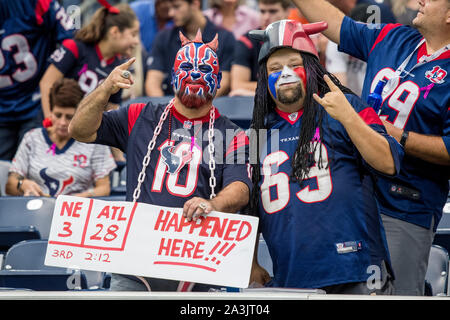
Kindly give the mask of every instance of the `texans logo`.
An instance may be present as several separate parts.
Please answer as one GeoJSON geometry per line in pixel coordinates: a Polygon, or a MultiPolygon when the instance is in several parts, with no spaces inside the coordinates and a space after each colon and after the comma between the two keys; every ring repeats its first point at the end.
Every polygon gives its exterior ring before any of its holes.
{"type": "Polygon", "coordinates": [[[426,78],[430,80],[432,82],[436,84],[440,84],[444,83],[444,78],[446,77],[447,73],[446,71],[438,66],[434,66],[432,70],[428,70],[425,74],[426,78]]]}
{"type": "Polygon", "coordinates": [[[63,192],[67,187],[68,186],[73,183],[74,179],[71,175],[67,180],[58,180],[52,177],[47,174],[47,168],[44,168],[39,171],[41,177],[44,181],[44,184],[48,187],[50,196],[57,196],[58,194],[62,194],[63,192]]]}
{"type": "Polygon", "coordinates": [[[179,172],[184,166],[187,163],[192,159],[192,152],[187,151],[183,151],[181,156],[176,155],[178,154],[173,153],[173,150],[174,146],[169,145],[165,146],[161,149],[161,154],[163,161],[166,164],[167,168],[167,172],[171,174],[175,174],[179,172]]]}

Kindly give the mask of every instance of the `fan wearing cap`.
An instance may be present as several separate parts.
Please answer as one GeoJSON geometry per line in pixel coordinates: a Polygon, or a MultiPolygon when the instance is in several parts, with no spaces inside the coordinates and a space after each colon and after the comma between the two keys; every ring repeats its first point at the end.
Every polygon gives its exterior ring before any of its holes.
{"type": "Polygon", "coordinates": [[[251,143],[258,147],[258,160],[252,169],[254,187],[251,197],[251,211],[260,216],[260,230],[267,244],[273,263],[273,278],[254,260],[251,280],[273,287],[308,288],[320,288],[329,293],[366,294],[375,293],[388,294],[392,292],[390,261],[378,210],[373,194],[373,179],[378,175],[396,175],[402,152],[397,142],[387,134],[376,113],[321,66],[315,47],[308,35],[323,31],[327,27],[326,23],[304,24],[291,20],[281,20],[271,24],[264,30],[250,31],[251,36],[263,42],[259,56],[258,81],[250,133],[251,143]],[[263,129],[267,130],[267,138],[258,133],[263,129]]]}
{"type": "MultiPolygon", "coordinates": [[[[109,97],[120,89],[129,88],[133,82],[133,76],[126,73],[135,59],[135,57],[115,68],[102,84],[89,95],[83,99],[69,127],[69,131],[75,139],[86,142],[93,142],[116,147],[127,153],[127,183],[126,200],[170,207],[183,208],[183,214],[188,221],[196,220],[212,211],[235,213],[247,204],[252,184],[248,174],[246,162],[248,155],[248,139],[244,132],[228,119],[222,116],[212,103],[220,85],[221,75],[216,51],[219,44],[218,37],[207,43],[203,43],[200,30],[192,42],[181,33],[179,35],[182,45],[174,60],[174,69],[172,80],[175,96],[167,105],[159,105],[139,103],[108,112],[103,112],[109,97]]],[[[208,290],[208,286],[204,286],[164,279],[146,278],[113,274],[111,285],[111,290],[196,291],[208,290]]]]}

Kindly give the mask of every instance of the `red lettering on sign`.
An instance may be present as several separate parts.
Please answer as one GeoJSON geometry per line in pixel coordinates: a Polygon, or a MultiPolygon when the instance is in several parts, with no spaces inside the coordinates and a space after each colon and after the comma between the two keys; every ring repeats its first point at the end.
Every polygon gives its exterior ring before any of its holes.
{"type": "Polygon", "coordinates": [[[237,230],[237,229],[233,227],[235,225],[240,223],[242,221],[238,220],[231,220],[229,224],[226,232],[224,238],[224,240],[228,240],[230,241],[235,239],[229,235],[231,234],[231,233],[237,230]]]}
{"type": "Polygon", "coordinates": [[[71,216],[77,218],[81,216],[76,212],[82,209],[82,206],[83,202],[70,202],[70,205],[68,202],[64,201],[62,205],[60,216],[64,216],[65,211],[66,211],[68,216],[71,216]]]}
{"type": "Polygon", "coordinates": [[[104,218],[109,219],[109,206],[105,206],[101,211],[99,215],[98,214],[97,219],[100,219],[102,217],[106,217],[104,218]]]}
{"type": "Polygon", "coordinates": [[[123,217],[123,215],[125,207],[114,206],[110,207],[111,206],[107,205],[101,211],[97,217],[97,219],[101,219],[99,218],[103,217],[107,219],[115,220],[118,210],[120,209],[118,216],[117,221],[125,221],[128,219],[125,217],[123,217]],[[110,218],[110,208],[112,211],[112,215],[110,218]]]}
{"type": "Polygon", "coordinates": [[[191,252],[195,247],[195,243],[194,243],[190,241],[186,240],[184,243],[181,255],[183,257],[188,256],[186,257],[191,258],[192,255],[191,252]]]}
{"type": "Polygon", "coordinates": [[[170,256],[175,257],[179,257],[180,255],[178,251],[180,251],[181,247],[182,246],[177,246],[183,242],[183,240],[181,239],[174,239],[172,243],[172,248],[170,254],[170,256]]]}
{"type": "Polygon", "coordinates": [[[208,230],[208,229],[212,228],[211,222],[211,218],[210,217],[206,217],[204,221],[202,223],[201,229],[199,233],[199,236],[209,237],[208,230]]]}
{"type": "Polygon", "coordinates": [[[171,227],[172,227],[174,232],[177,232],[178,230],[178,214],[176,213],[174,213],[167,225],[164,231],[168,232],[171,227]]]}
{"type": "Polygon", "coordinates": [[[167,239],[167,244],[165,238],[161,238],[160,247],[158,253],[158,255],[163,255],[163,250],[165,253],[164,255],[168,255],[170,248],[172,240],[173,239],[167,239]]]}
{"type": "Polygon", "coordinates": [[[164,210],[160,210],[154,229],[155,230],[159,230],[163,231],[168,220],[170,216],[170,211],[167,211],[167,212],[164,218],[164,210]]]}
{"type": "Polygon", "coordinates": [[[205,243],[201,241],[193,242],[188,240],[180,239],[173,239],[161,238],[158,254],[159,255],[175,257],[184,257],[196,259],[200,259],[203,258],[203,251],[204,253],[203,247],[205,243]]]}
{"type": "Polygon", "coordinates": [[[223,235],[228,219],[223,219],[223,223],[221,226],[221,222],[219,218],[217,217],[209,217],[214,220],[215,220],[214,226],[211,232],[210,236],[212,237],[217,236],[221,238],[223,235]]]}
{"type": "Polygon", "coordinates": [[[116,216],[117,210],[120,209],[119,216],[117,219],[117,221],[126,221],[126,218],[122,216],[124,212],[125,207],[121,207],[113,206],[112,209],[113,209],[113,213],[112,220],[114,220],[116,216]]]}
{"type": "Polygon", "coordinates": [[[241,225],[236,236],[236,241],[241,241],[248,237],[250,235],[252,228],[250,223],[246,221],[242,221],[241,225]],[[241,235],[243,232],[244,227],[247,227],[247,233],[244,235],[243,236],[241,235]]]}

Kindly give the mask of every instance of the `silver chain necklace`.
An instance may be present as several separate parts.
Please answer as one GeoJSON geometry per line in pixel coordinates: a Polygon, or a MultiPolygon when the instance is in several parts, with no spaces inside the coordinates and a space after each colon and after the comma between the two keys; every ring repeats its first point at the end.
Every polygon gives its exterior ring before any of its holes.
{"type": "MultiPolygon", "coordinates": [[[[166,107],[161,116],[158,124],[154,131],[153,136],[149,143],[147,148],[147,152],[144,158],[142,163],[143,167],[138,177],[138,183],[133,193],[133,203],[139,199],[141,191],[141,186],[144,181],[146,177],[146,169],[150,162],[151,153],[155,146],[157,137],[161,133],[162,126],[174,104],[174,99],[172,99],[166,107]]],[[[215,165],[214,152],[215,150],[213,142],[214,132],[215,110],[213,105],[210,110],[209,126],[208,133],[208,141],[209,139],[208,149],[210,157],[209,162],[209,168],[211,172],[211,175],[209,179],[209,185],[211,189],[210,199],[213,199],[216,195],[215,193],[216,179],[214,175],[215,165]]]]}

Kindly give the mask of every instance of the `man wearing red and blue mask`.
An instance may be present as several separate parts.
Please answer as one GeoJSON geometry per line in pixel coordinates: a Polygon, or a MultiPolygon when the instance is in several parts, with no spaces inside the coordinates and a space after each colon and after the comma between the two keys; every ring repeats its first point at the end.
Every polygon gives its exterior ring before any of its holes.
{"type": "MultiPolygon", "coordinates": [[[[216,53],[218,45],[217,37],[205,45],[200,30],[194,40],[190,40],[180,33],[182,48],[178,51],[174,63],[172,83],[176,93],[174,98],[166,105],[147,103],[132,104],[125,108],[104,113],[104,107],[110,95],[122,88],[129,88],[134,82],[127,69],[136,60],[133,58],[113,70],[103,83],[80,103],[78,112],[72,120],[69,130],[74,138],[81,141],[104,144],[121,149],[127,156],[127,187],[126,200],[172,207],[182,207],[184,215],[188,221],[193,220],[212,211],[236,213],[247,204],[252,184],[248,176],[246,161],[248,157],[248,140],[244,132],[227,118],[221,116],[212,103],[220,84],[219,62],[216,53]]],[[[170,280],[113,274],[110,290],[155,291],[208,291],[208,286],[170,280]]]]}
{"type": "Polygon", "coordinates": [[[216,52],[218,44],[217,35],[207,46],[201,42],[201,35],[199,31],[196,37],[192,43],[180,31],[180,38],[182,43],[182,47],[178,52],[175,59],[172,78],[172,83],[175,94],[185,106],[196,108],[211,102],[220,86],[221,74],[219,70],[219,64],[216,52]]]}

